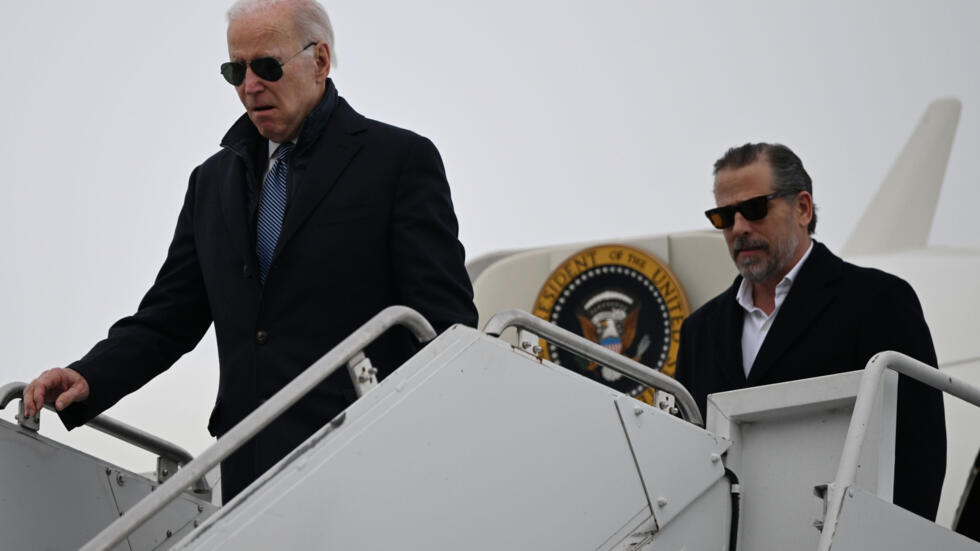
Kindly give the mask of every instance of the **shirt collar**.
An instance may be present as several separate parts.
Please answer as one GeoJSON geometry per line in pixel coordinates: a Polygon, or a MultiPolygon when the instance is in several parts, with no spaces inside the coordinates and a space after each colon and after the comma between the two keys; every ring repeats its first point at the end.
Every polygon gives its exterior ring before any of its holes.
{"type": "MultiPolygon", "coordinates": [[[[268,153],[267,160],[271,162],[278,148],[282,144],[268,140],[268,153]]],[[[296,140],[294,139],[287,142],[296,146],[296,140]]]]}
{"type": "MultiPolygon", "coordinates": [[[[776,287],[776,294],[778,298],[785,297],[791,287],[803,265],[813,249],[813,240],[811,239],[808,247],[804,254],[784,277],[776,287]]],[[[752,286],[746,278],[742,278],[736,297],[738,303],[745,311],[750,312],[758,308],[754,305],[752,286]]],[[[781,299],[776,301],[781,303],[781,299]]]]}

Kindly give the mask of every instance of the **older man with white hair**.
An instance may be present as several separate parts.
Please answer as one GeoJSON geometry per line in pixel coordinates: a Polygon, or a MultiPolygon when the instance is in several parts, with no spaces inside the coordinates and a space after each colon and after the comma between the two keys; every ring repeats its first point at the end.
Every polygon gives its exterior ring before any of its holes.
{"type": "MultiPolygon", "coordinates": [[[[327,13],[315,0],[241,0],[229,9],[227,37],[230,61],[221,64],[221,74],[234,87],[246,111],[221,140],[221,150],[194,169],[166,260],[135,314],[118,321],[87,355],[65,368],[50,369],[29,384],[23,396],[27,415],[34,415],[45,402],[53,401],[67,427],[82,425],[166,369],[197,344],[213,321],[221,363],[218,396],[207,428],[219,437],[374,314],[392,304],[403,304],[420,311],[439,331],[457,322],[475,326],[477,317],[444,168],[435,146],[422,136],[360,116],[339,94],[328,75],[336,58],[333,31],[327,13]]],[[[222,464],[222,496],[225,503],[356,399],[353,387],[345,372],[333,375],[222,464]]],[[[391,331],[367,350],[383,377],[415,351],[407,332],[391,331]]]]}

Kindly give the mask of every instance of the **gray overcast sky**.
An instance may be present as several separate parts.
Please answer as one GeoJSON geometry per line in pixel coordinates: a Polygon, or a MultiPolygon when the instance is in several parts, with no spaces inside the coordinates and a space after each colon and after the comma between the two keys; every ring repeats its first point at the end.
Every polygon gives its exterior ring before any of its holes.
{"type": "MultiPolygon", "coordinates": [[[[979,2],[968,0],[870,2],[704,1],[385,1],[343,0],[326,3],[336,29],[339,66],[332,75],[340,91],[361,113],[430,136],[444,156],[461,225],[461,237],[470,257],[500,249],[705,228],[702,211],[712,204],[710,166],[727,147],[749,141],[782,141],[798,151],[811,173],[821,217],[817,237],[836,249],[842,245],[930,100],[951,95],[963,100],[963,113],[930,242],[952,246],[980,245],[974,225],[980,197],[970,159],[980,149],[979,2]]],[[[132,312],[163,260],[191,169],[216,150],[219,138],[242,111],[233,90],[218,74],[218,64],[226,59],[224,2],[194,0],[61,2],[42,1],[0,3],[0,44],[6,55],[0,77],[4,201],[0,204],[6,269],[0,271],[4,352],[0,381],[28,380],[43,368],[65,364],[85,353],[116,318],[132,312]]],[[[209,442],[204,427],[216,386],[216,355],[210,335],[196,351],[142,392],[121,402],[111,413],[199,452],[209,442]]],[[[139,470],[149,470],[152,460],[120,449],[113,457],[139,470]]]]}

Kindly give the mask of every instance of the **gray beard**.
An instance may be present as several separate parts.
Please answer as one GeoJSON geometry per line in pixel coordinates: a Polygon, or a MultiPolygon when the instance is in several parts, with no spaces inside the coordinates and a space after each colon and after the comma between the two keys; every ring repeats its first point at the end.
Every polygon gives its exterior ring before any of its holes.
{"type": "Polygon", "coordinates": [[[768,254],[765,259],[757,260],[746,258],[736,261],[736,267],[744,279],[754,283],[764,282],[783,271],[788,271],[790,261],[799,244],[799,237],[792,233],[785,239],[776,241],[771,247],[765,243],[748,239],[736,238],[733,243],[733,250],[737,253],[741,248],[761,246],[768,254]]]}

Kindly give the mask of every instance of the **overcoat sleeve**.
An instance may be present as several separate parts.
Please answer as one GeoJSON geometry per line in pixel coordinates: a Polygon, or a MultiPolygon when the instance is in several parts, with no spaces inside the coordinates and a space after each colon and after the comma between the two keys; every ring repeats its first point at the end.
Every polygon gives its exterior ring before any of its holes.
{"type": "Polygon", "coordinates": [[[88,400],[71,405],[59,414],[66,427],[71,428],[85,423],[110,407],[127,394],[131,393],[168,368],[201,340],[211,323],[211,314],[197,256],[194,237],[195,185],[197,169],[191,176],[174,235],[165,260],[153,284],[142,300],[135,314],[121,319],[109,329],[107,337],[95,345],[84,357],[68,366],[84,376],[91,388],[88,400]]]}
{"type": "Polygon", "coordinates": [[[399,302],[420,312],[439,333],[456,322],[475,327],[478,322],[472,289],[464,263],[464,250],[458,239],[458,225],[442,160],[435,146],[427,138],[417,137],[407,152],[399,175],[392,209],[391,240],[390,253],[399,302]]]}

